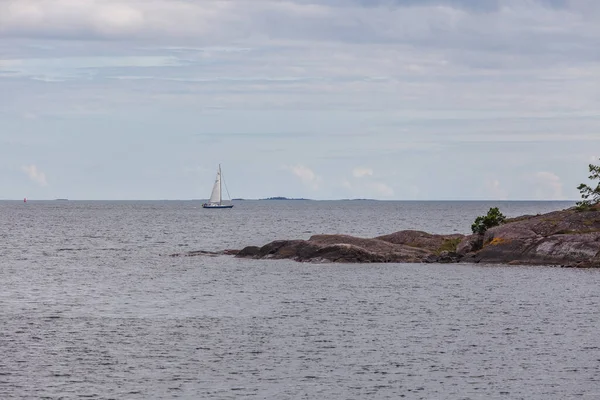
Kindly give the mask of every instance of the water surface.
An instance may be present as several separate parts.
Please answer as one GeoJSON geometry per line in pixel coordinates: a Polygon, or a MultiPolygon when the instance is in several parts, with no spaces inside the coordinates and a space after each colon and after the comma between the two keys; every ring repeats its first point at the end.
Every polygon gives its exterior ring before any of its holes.
{"type": "Polygon", "coordinates": [[[231,210],[203,210],[198,202],[68,202],[0,202],[0,393],[2,398],[206,398],[449,399],[541,399],[600,398],[600,359],[598,318],[600,271],[540,267],[518,267],[471,265],[370,264],[302,264],[289,261],[240,260],[229,257],[167,257],[170,253],[194,250],[217,250],[262,244],[280,238],[307,238],[316,233],[346,233],[370,238],[402,229],[420,229],[438,233],[467,233],[474,218],[497,204],[507,216],[542,213],[572,205],[558,202],[377,202],[243,201],[231,210]]]}

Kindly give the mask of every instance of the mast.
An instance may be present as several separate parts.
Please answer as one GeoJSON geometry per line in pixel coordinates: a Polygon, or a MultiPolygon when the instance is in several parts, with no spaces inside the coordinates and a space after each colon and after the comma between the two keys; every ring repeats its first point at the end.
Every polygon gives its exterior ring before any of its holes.
{"type": "Polygon", "coordinates": [[[221,167],[219,163],[219,165],[219,205],[222,205],[222,180],[221,167]]]}

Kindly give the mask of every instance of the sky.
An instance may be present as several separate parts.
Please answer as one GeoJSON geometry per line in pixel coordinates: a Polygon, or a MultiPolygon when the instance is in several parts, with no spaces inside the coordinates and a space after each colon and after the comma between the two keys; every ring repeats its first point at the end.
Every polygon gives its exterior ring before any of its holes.
{"type": "Polygon", "coordinates": [[[207,199],[220,163],[228,191],[233,198],[298,197],[317,199],[368,198],[387,200],[554,200],[579,198],[578,184],[587,181],[589,163],[597,163],[600,153],[600,0],[25,0],[0,0],[0,199],[207,199]]]}

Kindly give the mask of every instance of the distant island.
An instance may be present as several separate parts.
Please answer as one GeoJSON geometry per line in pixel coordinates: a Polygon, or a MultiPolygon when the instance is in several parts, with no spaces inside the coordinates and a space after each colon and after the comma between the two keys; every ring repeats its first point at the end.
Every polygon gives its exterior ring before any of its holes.
{"type": "Polygon", "coordinates": [[[260,201],[281,200],[311,200],[313,199],[301,198],[289,198],[281,196],[275,196],[277,197],[272,197],[255,199],[235,198],[231,199],[231,201],[246,201],[251,200],[256,201],[260,201]]]}
{"type": "Polygon", "coordinates": [[[310,200],[312,199],[300,198],[290,198],[279,196],[275,197],[272,197],[260,199],[258,200],[310,200]]]}
{"type": "Polygon", "coordinates": [[[347,198],[345,199],[340,199],[340,201],[381,201],[377,199],[365,198],[347,198]]]}
{"type": "Polygon", "coordinates": [[[68,199],[66,198],[59,198],[55,199],[55,201],[68,201],[68,199]]]}
{"type": "MultiPolygon", "coordinates": [[[[275,196],[271,197],[255,199],[233,198],[232,201],[244,201],[248,200],[269,201],[277,200],[284,201],[315,201],[314,199],[304,198],[291,198],[283,196],[275,196]]],[[[378,201],[377,199],[363,198],[357,198],[355,199],[334,199],[330,201],[378,201]]]]}
{"type": "Polygon", "coordinates": [[[281,200],[311,200],[313,199],[303,198],[290,198],[281,196],[277,196],[275,197],[261,198],[257,199],[237,198],[232,198],[231,201],[262,201],[281,200]]]}

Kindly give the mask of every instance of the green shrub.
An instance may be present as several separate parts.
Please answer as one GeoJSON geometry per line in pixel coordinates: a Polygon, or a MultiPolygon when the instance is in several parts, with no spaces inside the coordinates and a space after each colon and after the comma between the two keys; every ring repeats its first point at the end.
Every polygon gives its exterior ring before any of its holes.
{"type": "Polygon", "coordinates": [[[487,215],[477,217],[471,227],[473,233],[476,234],[482,235],[490,228],[502,224],[507,218],[499,211],[498,207],[494,207],[489,209],[487,215]]]}
{"type": "MultiPolygon", "coordinates": [[[[597,184],[595,188],[593,188],[583,183],[576,188],[581,192],[582,201],[576,203],[579,210],[584,210],[588,209],[592,206],[600,203],[600,183],[597,184]]],[[[600,180],[600,167],[589,163],[590,180],[600,180]]]]}

